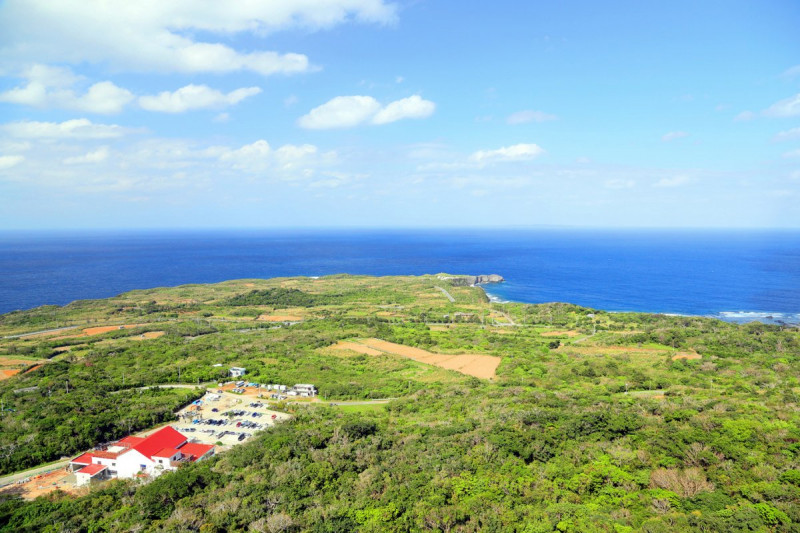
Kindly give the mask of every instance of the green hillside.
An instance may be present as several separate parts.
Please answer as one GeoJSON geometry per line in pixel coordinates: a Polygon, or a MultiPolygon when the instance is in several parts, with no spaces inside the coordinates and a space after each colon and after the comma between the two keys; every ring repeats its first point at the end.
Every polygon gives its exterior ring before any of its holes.
{"type": "Polygon", "coordinates": [[[385,531],[652,532],[800,531],[800,331],[761,324],[736,325],[705,318],[605,312],[559,303],[536,305],[490,303],[482,290],[443,276],[399,277],[333,276],[234,281],[129,292],[106,300],[78,301],[63,307],[49,306],[0,316],[0,367],[9,377],[0,381],[0,475],[32,467],[170,420],[175,409],[202,395],[203,384],[224,380],[229,366],[247,367],[247,379],[261,383],[314,383],[324,402],[280,405],[296,418],[212,459],[182,468],[144,485],[129,481],[106,482],[80,498],[58,492],[28,503],[8,493],[0,497],[0,531],[249,531],[381,532],[385,531]],[[465,354],[501,357],[495,375],[489,380],[410,357],[416,353],[434,356],[465,354]],[[393,398],[384,406],[336,405],[339,401],[393,398]],[[156,388],[180,382],[197,388],[156,388]],[[369,346],[408,347],[376,350],[369,346]]]}

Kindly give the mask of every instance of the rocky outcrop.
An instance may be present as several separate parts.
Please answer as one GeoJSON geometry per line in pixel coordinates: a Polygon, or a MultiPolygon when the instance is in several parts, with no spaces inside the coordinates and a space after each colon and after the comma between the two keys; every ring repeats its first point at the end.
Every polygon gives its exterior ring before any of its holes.
{"type": "Polygon", "coordinates": [[[488,275],[468,276],[449,277],[445,278],[440,276],[440,279],[447,279],[454,286],[471,286],[492,283],[499,283],[505,281],[502,276],[495,274],[488,275]]]}

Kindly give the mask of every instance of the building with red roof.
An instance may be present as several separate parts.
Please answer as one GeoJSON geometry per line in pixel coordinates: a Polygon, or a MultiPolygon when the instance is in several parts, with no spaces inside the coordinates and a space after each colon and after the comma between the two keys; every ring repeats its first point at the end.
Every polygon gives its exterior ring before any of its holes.
{"type": "Polygon", "coordinates": [[[101,479],[106,477],[132,478],[142,474],[156,476],[165,471],[174,470],[182,463],[200,460],[214,455],[214,446],[188,442],[188,438],[170,426],[166,426],[144,438],[131,436],[124,438],[103,450],[83,454],[69,462],[71,469],[81,475],[80,479],[84,485],[95,479],[101,479]]]}
{"type": "Polygon", "coordinates": [[[82,468],[76,472],[76,485],[81,486],[89,484],[94,481],[99,481],[106,478],[107,474],[107,467],[100,464],[91,464],[82,468]]]}

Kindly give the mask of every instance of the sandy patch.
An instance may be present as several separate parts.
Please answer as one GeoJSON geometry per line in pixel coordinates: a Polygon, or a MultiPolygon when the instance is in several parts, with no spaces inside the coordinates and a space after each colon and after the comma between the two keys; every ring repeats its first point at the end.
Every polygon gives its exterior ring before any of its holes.
{"type": "Polygon", "coordinates": [[[57,353],[61,353],[69,351],[73,348],[72,347],[71,345],[69,346],[61,346],[53,348],[53,351],[57,353]]]}
{"type": "Polygon", "coordinates": [[[258,317],[257,320],[272,322],[296,322],[304,320],[302,317],[294,315],[277,315],[263,314],[258,317]]]}
{"type": "Polygon", "coordinates": [[[166,334],[164,331],[149,331],[151,332],[146,332],[141,335],[129,337],[129,339],[134,340],[142,340],[158,338],[166,334]]]}
{"type": "Polygon", "coordinates": [[[477,354],[436,354],[425,350],[371,338],[357,341],[364,346],[385,353],[400,355],[424,363],[455,371],[480,378],[487,379],[495,377],[497,368],[501,361],[500,357],[477,354]]]}
{"type": "Polygon", "coordinates": [[[245,283],[244,286],[247,287],[255,287],[255,283],[245,283]]]}
{"type": "Polygon", "coordinates": [[[17,484],[12,484],[2,488],[1,492],[19,494],[23,499],[31,500],[59,489],[74,494],[79,490],[74,484],[74,475],[68,472],[64,469],[59,469],[54,471],[29,478],[26,482],[17,484]]]}
{"type": "Polygon", "coordinates": [[[429,331],[448,331],[451,329],[450,326],[444,325],[433,325],[429,326],[429,331]]]}
{"type": "Polygon", "coordinates": [[[8,379],[9,378],[19,373],[21,369],[2,369],[4,370],[0,370],[0,380],[8,379]]]}
{"type": "Polygon", "coordinates": [[[679,352],[672,357],[672,360],[678,360],[682,359],[691,360],[697,360],[702,359],[701,355],[695,352],[679,352]]]}

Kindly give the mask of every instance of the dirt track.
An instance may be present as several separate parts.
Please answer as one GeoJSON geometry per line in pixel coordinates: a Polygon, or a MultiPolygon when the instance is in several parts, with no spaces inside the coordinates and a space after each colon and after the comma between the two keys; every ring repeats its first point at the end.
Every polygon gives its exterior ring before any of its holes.
{"type": "Polygon", "coordinates": [[[423,363],[432,365],[480,378],[489,379],[496,377],[496,370],[501,361],[500,357],[478,354],[437,354],[421,349],[372,338],[351,342],[343,341],[332,347],[336,349],[347,349],[370,355],[377,355],[385,353],[403,356],[423,363]]]}

